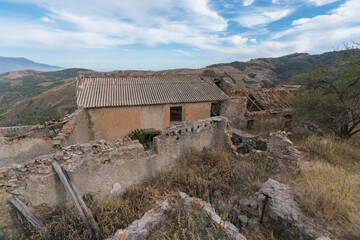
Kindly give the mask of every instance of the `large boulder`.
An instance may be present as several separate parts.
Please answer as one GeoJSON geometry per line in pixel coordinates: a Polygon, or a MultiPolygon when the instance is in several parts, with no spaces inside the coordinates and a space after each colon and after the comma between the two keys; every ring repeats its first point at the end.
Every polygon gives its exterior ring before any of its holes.
{"type": "Polygon", "coordinates": [[[274,229],[278,234],[286,239],[314,239],[326,236],[326,232],[317,228],[313,220],[309,217],[305,215],[299,205],[300,197],[295,195],[293,189],[270,178],[268,181],[264,183],[259,191],[255,193],[252,197],[244,199],[240,199],[233,203],[235,207],[232,209],[233,223],[236,217],[237,219],[237,224],[243,231],[247,231],[260,224],[267,229],[274,229]],[[265,206],[263,205],[267,202],[265,206]],[[262,217],[263,210],[264,212],[262,217]]]}

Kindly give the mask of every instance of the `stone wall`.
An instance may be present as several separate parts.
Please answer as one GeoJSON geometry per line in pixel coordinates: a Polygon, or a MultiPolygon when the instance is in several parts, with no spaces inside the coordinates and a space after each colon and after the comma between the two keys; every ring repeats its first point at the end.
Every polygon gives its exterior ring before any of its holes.
{"type": "Polygon", "coordinates": [[[66,147],[54,154],[40,156],[25,163],[0,169],[0,217],[1,235],[9,237],[11,230],[17,230],[18,235],[21,231],[21,227],[15,217],[13,208],[7,201],[12,195],[16,195],[33,211],[39,213],[41,209],[48,209],[48,213],[55,208],[70,204],[64,188],[52,169],[51,162],[56,160],[68,170],[71,179],[81,194],[90,194],[97,198],[110,194],[119,194],[129,187],[170,168],[175,165],[180,156],[189,148],[201,150],[205,147],[224,145],[224,140],[228,127],[228,120],[223,117],[215,117],[195,122],[186,123],[166,129],[158,136],[154,138],[154,147],[146,151],[138,141],[123,141],[119,140],[108,142],[104,140],[66,147]]]}
{"type": "Polygon", "coordinates": [[[72,114],[67,123],[63,126],[61,130],[55,138],[53,138],[53,144],[55,145],[68,146],[76,144],[80,144],[88,142],[94,139],[93,133],[91,129],[89,117],[87,111],[83,110],[78,110],[72,114]]]}
{"type": "Polygon", "coordinates": [[[230,122],[232,127],[246,131],[252,130],[256,131],[260,131],[269,132],[279,130],[283,130],[292,131],[292,118],[291,114],[290,109],[278,112],[272,112],[267,110],[261,111],[257,111],[251,112],[247,110],[247,98],[243,97],[235,96],[231,100],[225,101],[221,103],[221,108],[220,115],[228,118],[230,122]]]}
{"type": "Polygon", "coordinates": [[[0,137],[7,137],[12,136],[23,135],[31,131],[32,127],[33,126],[13,126],[11,127],[0,127],[0,137]]]}
{"type": "Polygon", "coordinates": [[[247,130],[251,130],[269,132],[278,130],[282,130],[291,131],[292,127],[292,119],[291,112],[289,111],[286,111],[282,112],[273,112],[275,113],[267,112],[254,112],[246,114],[246,128],[250,127],[251,128],[247,130]],[[251,125],[250,123],[249,125],[248,121],[252,121],[251,125]]]}
{"type": "Polygon", "coordinates": [[[231,100],[225,101],[221,103],[221,108],[220,115],[223,116],[227,117],[231,123],[232,127],[240,129],[245,130],[247,125],[247,119],[245,115],[247,111],[246,109],[247,99],[246,97],[241,97],[237,98],[232,98],[231,100]]]}

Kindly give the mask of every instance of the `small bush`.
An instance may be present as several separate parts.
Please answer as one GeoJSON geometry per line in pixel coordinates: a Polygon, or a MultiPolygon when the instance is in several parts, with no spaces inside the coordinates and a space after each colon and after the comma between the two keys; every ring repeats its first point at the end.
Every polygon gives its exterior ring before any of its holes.
{"type": "Polygon", "coordinates": [[[137,130],[133,130],[129,135],[129,137],[133,140],[138,140],[143,146],[144,144],[145,149],[149,149],[150,148],[152,144],[152,140],[155,135],[156,134],[148,133],[143,129],[135,129],[137,130]]]}
{"type": "Polygon", "coordinates": [[[253,73],[251,73],[247,75],[251,78],[255,78],[257,74],[253,73]]]}

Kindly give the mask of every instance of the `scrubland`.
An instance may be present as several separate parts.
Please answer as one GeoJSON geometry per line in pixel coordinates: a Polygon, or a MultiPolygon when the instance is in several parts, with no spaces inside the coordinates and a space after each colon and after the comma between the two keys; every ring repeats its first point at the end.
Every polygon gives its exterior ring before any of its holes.
{"type": "MultiPolygon", "coordinates": [[[[95,235],[82,227],[81,221],[73,209],[60,209],[46,218],[47,226],[39,233],[29,231],[23,239],[102,239],[112,236],[118,229],[125,228],[132,222],[142,217],[145,212],[153,207],[155,202],[167,193],[177,191],[182,191],[193,197],[197,197],[215,203],[220,193],[225,202],[235,195],[247,197],[259,189],[260,185],[270,177],[276,178],[277,180],[294,188],[296,192],[301,198],[301,205],[307,215],[313,217],[318,224],[331,233],[333,237],[340,239],[360,239],[360,134],[347,141],[324,140],[318,137],[311,137],[297,141],[298,148],[303,151],[303,157],[298,171],[291,173],[281,173],[275,160],[271,162],[265,160],[261,154],[251,154],[244,156],[236,156],[224,148],[216,148],[201,152],[190,151],[180,159],[178,165],[171,170],[152,179],[147,180],[140,184],[129,188],[123,195],[97,200],[88,197],[87,202],[100,226],[101,231],[95,235]]],[[[189,229],[182,229],[179,225],[176,217],[169,217],[168,223],[169,229],[167,237],[154,233],[154,239],[168,239],[174,237],[176,232],[179,239],[198,239],[199,233],[203,230],[200,223],[189,229]]],[[[278,239],[275,233],[260,226],[245,235],[248,240],[278,239]]],[[[225,235],[218,239],[227,239],[225,235]]]]}

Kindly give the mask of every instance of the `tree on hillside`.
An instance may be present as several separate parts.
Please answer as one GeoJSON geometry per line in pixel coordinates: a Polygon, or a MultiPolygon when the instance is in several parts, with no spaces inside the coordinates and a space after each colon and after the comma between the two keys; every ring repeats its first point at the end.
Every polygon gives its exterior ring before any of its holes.
{"type": "Polygon", "coordinates": [[[295,114],[302,120],[308,120],[316,123],[323,127],[333,131],[336,135],[342,139],[347,139],[360,131],[360,50],[352,48],[345,51],[335,52],[339,56],[339,61],[343,61],[342,66],[334,68],[323,68],[314,70],[312,73],[306,75],[300,82],[303,87],[299,94],[298,98],[294,101],[293,106],[295,114]]]}

